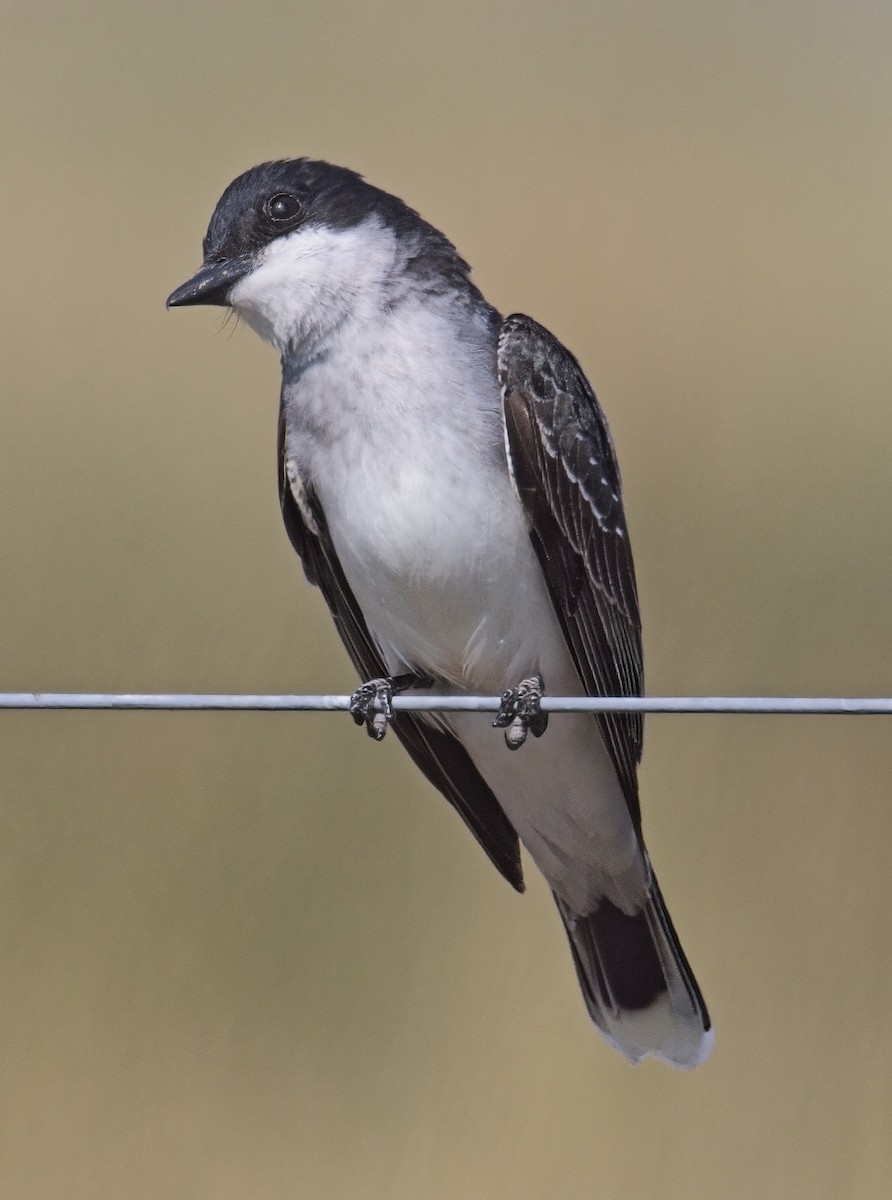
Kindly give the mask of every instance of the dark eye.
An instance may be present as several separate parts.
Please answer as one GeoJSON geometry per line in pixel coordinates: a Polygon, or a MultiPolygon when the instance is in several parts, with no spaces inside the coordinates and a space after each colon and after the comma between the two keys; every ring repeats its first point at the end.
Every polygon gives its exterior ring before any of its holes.
{"type": "Polygon", "coordinates": [[[264,214],[272,221],[276,223],[284,223],[292,220],[299,215],[303,205],[297,197],[289,193],[279,193],[266,200],[263,207],[264,214]]]}

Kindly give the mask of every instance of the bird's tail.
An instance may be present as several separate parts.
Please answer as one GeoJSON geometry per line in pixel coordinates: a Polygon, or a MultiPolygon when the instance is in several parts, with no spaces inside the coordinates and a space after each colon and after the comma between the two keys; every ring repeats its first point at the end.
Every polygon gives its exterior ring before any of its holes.
{"type": "Polygon", "coordinates": [[[655,878],[652,874],[648,898],[642,910],[629,916],[605,898],[593,913],[578,916],[558,896],[554,896],[566,927],[582,992],[591,1018],[608,1041],[633,1063],[652,1055],[678,1067],[692,1067],[706,1060],[715,1037],[707,1009],[674,929],[655,878]]]}

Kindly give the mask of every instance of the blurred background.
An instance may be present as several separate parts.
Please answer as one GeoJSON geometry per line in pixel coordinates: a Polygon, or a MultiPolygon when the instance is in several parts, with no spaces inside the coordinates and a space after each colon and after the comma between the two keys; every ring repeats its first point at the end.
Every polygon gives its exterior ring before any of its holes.
{"type": "MultiPolygon", "coordinates": [[[[163,299],[199,265],[201,236],[220,192],[234,175],[264,158],[309,154],[351,166],[408,201],[455,240],[494,304],[535,314],[581,358],[609,415],[620,453],[643,602],[648,689],[654,693],[890,694],[890,510],[892,10],[884,0],[728,3],[343,2],[5,3],[2,22],[4,403],[0,407],[0,686],[5,690],[348,691],[354,681],[319,595],[306,586],[279,521],[274,464],[279,370],[275,352],[210,309],[165,314],[163,299]]],[[[709,1065],[684,1075],[652,1061],[633,1070],[589,1028],[557,915],[535,875],[523,899],[502,883],[452,812],[389,741],[374,747],[343,715],[0,714],[0,1193],[32,1198],[526,1200],[543,1197],[888,1197],[892,1166],[892,914],[889,885],[891,725],[878,718],[650,717],[642,779],[645,826],[666,896],[715,1017],[719,1037],[709,1065]]]]}

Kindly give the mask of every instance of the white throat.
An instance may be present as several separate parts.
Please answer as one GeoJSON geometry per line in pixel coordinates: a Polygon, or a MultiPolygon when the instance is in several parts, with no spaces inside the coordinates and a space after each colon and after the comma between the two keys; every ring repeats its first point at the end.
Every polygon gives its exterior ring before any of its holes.
{"type": "Polygon", "coordinates": [[[383,294],[402,264],[396,237],[375,215],[353,228],[339,229],[308,225],[272,242],[261,254],[255,268],[232,288],[228,301],[246,323],[265,340],[273,344],[280,354],[311,352],[346,319],[383,294]]]}

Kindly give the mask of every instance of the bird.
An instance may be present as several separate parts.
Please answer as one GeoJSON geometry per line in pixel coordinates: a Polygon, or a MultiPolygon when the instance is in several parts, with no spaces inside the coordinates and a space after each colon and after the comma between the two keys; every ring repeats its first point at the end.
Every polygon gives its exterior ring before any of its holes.
{"type": "Polygon", "coordinates": [[[278,426],[278,489],[285,526],[308,581],[320,589],[361,683],[351,698],[351,713],[377,741],[391,728],[418,767],[459,813],[501,876],[522,892],[521,843],[553,892],[588,1014],[601,1034],[633,1064],[650,1056],[682,1068],[704,1062],[715,1036],[707,1008],[664,903],[643,837],[637,778],[643,731],[640,713],[561,714],[548,722],[542,695],[639,696],[644,686],[639,602],[615,449],[604,413],[577,359],[546,328],[521,313],[504,317],[484,297],[452,242],[408,205],[345,167],[305,157],[264,162],[237,177],[221,194],[203,241],[203,264],[167,301],[168,308],[214,304],[229,308],[281,355],[282,377],[278,426]],[[394,694],[423,694],[433,687],[442,695],[495,694],[502,698],[495,722],[479,713],[392,710],[394,694]]]}

